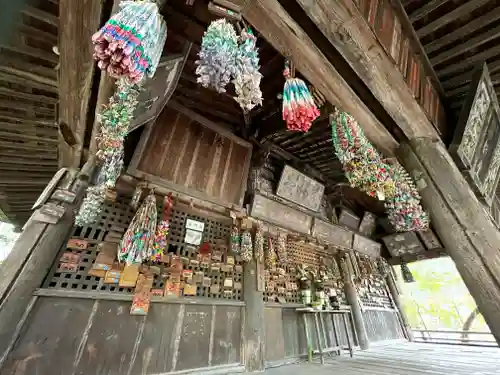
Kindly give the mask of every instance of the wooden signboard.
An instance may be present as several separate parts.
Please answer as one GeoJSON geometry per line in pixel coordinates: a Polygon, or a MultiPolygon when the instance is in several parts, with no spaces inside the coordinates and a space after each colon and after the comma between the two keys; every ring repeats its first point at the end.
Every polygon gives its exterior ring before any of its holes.
{"type": "Polygon", "coordinates": [[[154,77],[154,79],[148,79],[143,90],[138,99],[139,105],[134,115],[135,117],[129,128],[130,132],[152,120],[161,112],[170,98],[176,87],[185,62],[185,57],[189,52],[189,48],[186,54],[178,54],[162,57],[154,77]]]}
{"type": "Polygon", "coordinates": [[[342,208],[339,217],[339,224],[347,227],[356,231],[358,230],[360,219],[358,216],[349,210],[345,208],[342,208]]]}
{"type": "Polygon", "coordinates": [[[427,249],[431,249],[442,248],[442,245],[440,241],[434,232],[431,228],[428,229],[417,233],[420,239],[427,249]]]}
{"type": "Polygon", "coordinates": [[[365,212],[361,221],[358,231],[362,234],[368,237],[372,236],[375,230],[377,216],[370,212],[365,212]]]}
{"type": "Polygon", "coordinates": [[[475,73],[469,94],[462,110],[452,143],[449,149],[457,164],[463,171],[471,186],[476,193],[487,205],[491,206],[500,175],[500,109],[495,90],[491,81],[486,64],[475,73]]]}
{"type": "Polygon", "coordinates": [[[381,249],[381,244],[362,236],[355,234],[353,244],[353,249],[357,251],[362,254],[367,255],[371,257],[376,258],[380,257],[381,249]]]}
{"type": "Polygon", "coordinates": [[[266,221],[288,229],[302,233],[309,234],[312,222],[312,218],[308,215],[285,205],[258,194],[255,194],[250,214],[252,217],[266,221]]]}
{"type": "Polygon", "coordinates": [[[316,218],[315,217],[314,222],[312,229],[312,236],[324,241],[328,242],[330,244],[341,246],[345,248],[351,248],[353,240],[353,233],[348,230],[344,229],[340,227],[326,222],[316,218]]]}
{"type": "Polygon", "coordinates": [[[410,254],[415,254],[420,253],[425,251],[425,249],[417,236],[416,232],[406,232],[404,233],[398,233],[383,237],[382,239],[386,246],[390,254],[394,257],[398,257],[410,254]]]}
{"type": "Polygon", "coordinates": [[[287,165],[286,165],[283,171],[277,190],[276,195],[302,206],[303,206],[313,211],[318,211],[320,207],[325,187],[323,185],[293,168],[287,165]]]}

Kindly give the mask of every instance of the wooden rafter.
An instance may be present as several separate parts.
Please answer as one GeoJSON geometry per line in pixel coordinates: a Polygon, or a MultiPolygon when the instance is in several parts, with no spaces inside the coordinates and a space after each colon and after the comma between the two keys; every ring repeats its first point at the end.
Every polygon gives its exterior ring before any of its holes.
{"type": "Polygon", "coordinates": [[[437,70],[438,77],[443,77],[472,68],[485,61],[492,58],[496,57],[500,55],[500,46],[494,46],[489,49],[480,53],[467,58],[463,60],[447,66],[442,69],[437,70]]]}
{"type": "MultiPolygon", "coordinates": [[[[24,14],[31,17],[57,27],[59,26],[59,21],[58,17],[52,14],[39,9],[32,6],[27,6],[23,11],[24,14]]],[[[83,0],[82,3],[86,3],[83,0]]]]}
{"type": "Polygon", "coordinates": [[[360,99],[338,72],[303,30],[290,16],[276,0],[254,0],[245,4],[241,9],[243,17],[249,22],[268,40],[271,45],[284,56],[293,60],[297,68],[326,98],[330,102],[353,114],[363,126],[366,134],[382,151],[388,155],[392,154],[397,142],[387,130],[360,99]]]}
{"type": "Polygon", "coordinates": [[[455,20],[465,16],[476,9],[490,2],[490,0],[471,0],[466,3],[462,5],[432,22],[417,30],[417,35],[421,38],[426,36],[438,29],[446,25],[455,20]]]}
{"type": "Polygon", "coordinates": [[[409,17],[412,22],[414,22],[426,16],[431,12],[438,8],[442,5],[448,2],[450,0],[431,0],[423,6],[419,8],[410,14],[409,17]]]}
{"type": "Polygon", "coordinates": [[[488,12],[481,16],[472,20],[463,26],[439,38],[433,40],[424,46],[425,50],[429,54],[438,50],[450,44],[463,38],[481,28],[499,19],[500,19],[500,6],[492,11],[488,12]]]}

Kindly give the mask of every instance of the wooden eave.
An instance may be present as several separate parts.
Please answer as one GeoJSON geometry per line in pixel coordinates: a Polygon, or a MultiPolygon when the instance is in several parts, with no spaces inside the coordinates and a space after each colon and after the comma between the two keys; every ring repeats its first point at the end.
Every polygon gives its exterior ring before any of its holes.
{"type": "Polygon", "coordinates": [[[38,2],[37,7],[29,6],[24,8],[9,42],[0,47],[0,220],[11,222],[20,228],[29,217],[32,205],[58,168],[58,155],[57,151],[58,131],[56,120],[57,107],[59,100],[57,79],[59,58],[52,48],[57,45],[58,31],[58,3],[54,0],[38,2]]]}

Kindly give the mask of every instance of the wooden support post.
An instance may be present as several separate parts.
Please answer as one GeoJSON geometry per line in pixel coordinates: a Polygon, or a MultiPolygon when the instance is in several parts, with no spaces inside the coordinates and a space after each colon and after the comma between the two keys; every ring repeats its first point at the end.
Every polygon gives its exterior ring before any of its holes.
{"type": "Polygon", "coordinates": [[[341,266],[344,282],[344,289],[347,301],[351,308],[354,325],[358,339],[358,343],[361,349],[364,350],[369,348],[369,342],[360,303],[355,285],[354,286],[352,271],[352,266],[349,257],[345,257],[341,259],[341,266]]]}
{"type": "Polygon", "coordinates": [[[407,317],[406,312],[402,303],[400,295],[393,276],[392,272],[389,272],[386,277],[386,282],[390,292],[392,296],[392,299],[395,305],[398,310],[403,327],[404,332],[406,336],[409,341],[414,341],[413,333],[407,317]]]}
{"type": "Polygon", "coordinates": [[[258,291],[258,269],[259,265],[254,258],[250,263],[245,264],[243,278],[244,284],[244,288],[243,292],[246,305],[244,317],[243,338],[242,342],[243,348],[243,355],[245,367],[247,372],[264,371],[264,308],[263,293],[258,291]]]}
{"type": "Polygon", "coordinates": [[[409,144],[402,144],[399,151],[399,159],[415,180],[425,206],[429,212],[435,229],[448,253],[455,263],[457,268],[496,340],[500,343],[500,254],[499,250],[500,234],[487,214],[485,209],[478,200],[441,142],[425,138],[412,140],[409,144]]]}
{"type": "MultiPolygon", "coordinates": [[[[74,179],[75,174],[67,173],[67,178],[63,178],[58,187],[62,188],[66,185],[71,184],[71,190],[76,196],[73,204],[62,203],[59,207],[65,212],[56,224],[52,224],[36,221],[32,217],[28,222],[9,255],[0,267],[0,311],[0,369],[2,366],[2,362],[6,357],[10,343],[15,332],[19,332],[18,325],[30,303],[34,291],[40,287],[61,247],[68,238],[73,222],[73,210],[79,207],[85,188],[88,183],[88,176],[92,174],[95,164],[95,158],[91,158],[82,169],[78,178],[74,179]]],[[[40,208],[39,210],[50,204],[55,205],[49,199],[48,203],[40,208]]]]}

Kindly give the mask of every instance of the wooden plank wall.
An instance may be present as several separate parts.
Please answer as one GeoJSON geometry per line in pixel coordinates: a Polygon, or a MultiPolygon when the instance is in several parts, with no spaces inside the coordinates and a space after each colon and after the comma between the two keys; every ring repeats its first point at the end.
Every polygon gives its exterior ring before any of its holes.
{"type": "MultiPolygon", "coordinates": [[[[295,360],[303,356],[307,356],[307,350],[304,324],[302,314],[295,311],[295,307],[284,307],[274,306],[265,308],[265,356],[266,366],[269,367],[295,360]]],[[[322,320],[327,334],[322,340],[327,343],[329,347],[335,346],[335,341],[333,323],[331,319],[331,314],[319,314],[322,320]]],[[[341,345],[347,346],[347,339],[341,315],[333,315],[338,328],[341,345]]],[[[317,336],[314,327],[313,314],[307,314],[308,324],[312,337],[313,350],[317,350],[317,336]]],[[[351,322],[349,322],[351,340],[355,340],[354,330],[351,322]]],[[[358,345],[356,341],[353,345],[358,345]]]]}
{"type": "Polygon", "coordinates": [[[405,30],[402,26],[402,22],[398,17],[389,0],[355,0],[355,2],[386,52],[393,60],[396,68],[402,73],[414,97],[419,103],[426,113],[429,119],[440,133],[444,133],[446,126],[446,117],[443,104],[441,100],[437,89],[430,76],[425,71],[422,58],[418,56],[417,51],[413,51],[411,45],[411,33],[405,30]]]}
{"type": "Polygon", "coordinates": [[[363,311],[363,315],[368,337],[371,342],[377,342],[401,339],[406,339],[400,322],[396,310],[384,309],[377,309],[365,308],[363,311]]]}
{"type": "Polygon", "coordinates": [[[39,297],[33,310],[23,328],[20,336],[0,372],[1,375],[56,374],[100,374],[105,375],[142,374],[155,374],[228,365],[239,365],[241,360],[241,346],[242,306],[153,303],[147,316],[133,316],[129,314],[131,302],[52,297],[39,297]]]}
{"type": "Polygon", "coordinates": [[[137,170],[187,189],[204,195],[231,204],[241,204],[243,190],[246,186],[247,167],[250,154],[250,148],[220,134],[172,108],[167,106],[154,125],[138,162],[137,170]]]}

